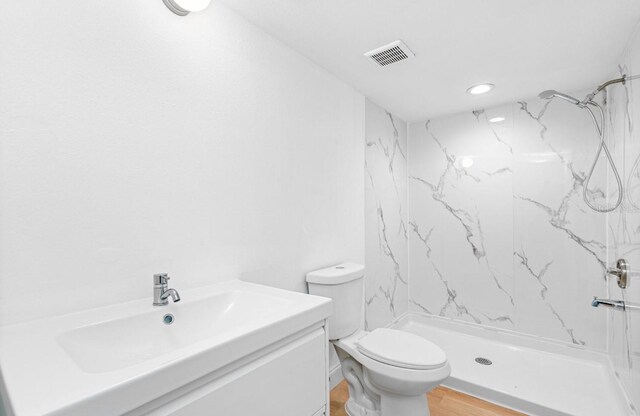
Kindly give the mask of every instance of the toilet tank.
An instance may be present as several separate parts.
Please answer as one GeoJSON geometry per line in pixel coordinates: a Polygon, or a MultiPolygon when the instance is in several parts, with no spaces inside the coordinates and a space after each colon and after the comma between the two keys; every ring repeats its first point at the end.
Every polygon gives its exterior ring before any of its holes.
{"type": "Polygon", "coordinates": [[[306,277],[310,294],[325,297],[332,299],[333,312],[329,320],[329,339],[334,340],[343,338],[356,332],[361,326],[364,307],[364,266],[353,263],[345,263],[308,273],[306,277]]]}

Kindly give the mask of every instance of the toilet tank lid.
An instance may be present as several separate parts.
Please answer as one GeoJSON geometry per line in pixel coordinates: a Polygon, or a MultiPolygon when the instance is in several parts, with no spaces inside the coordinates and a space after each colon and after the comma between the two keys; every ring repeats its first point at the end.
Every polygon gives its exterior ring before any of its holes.
{"type": "Polygon", "coordinates": [[[356,263],[343,263],[331,267],[307,273],[306,280],[309,283],[324,285],[332,285],[341,284],[364,277],[364,266],[356,263]]]}

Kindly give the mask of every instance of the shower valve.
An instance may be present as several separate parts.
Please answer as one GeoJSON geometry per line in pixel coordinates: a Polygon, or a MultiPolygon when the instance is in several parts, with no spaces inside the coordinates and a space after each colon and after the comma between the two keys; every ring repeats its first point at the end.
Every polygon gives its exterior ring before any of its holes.
{"type": "Polygon", "coordinates": [[[629,284],[628,278],[629,268],[628,262],[624,259],[618,259],[615,267],[608,268],[606,272],[608,276],[609,275],[613,275],[617,277],[617,281],[618,285],[621,289],[626,289],[629,284]]]}

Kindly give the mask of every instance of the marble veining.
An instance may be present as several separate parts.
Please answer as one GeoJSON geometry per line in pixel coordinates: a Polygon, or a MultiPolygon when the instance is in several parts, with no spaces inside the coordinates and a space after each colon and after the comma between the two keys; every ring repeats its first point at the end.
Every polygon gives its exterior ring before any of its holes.
{"type": "Polygon", "coordinates": [[[537,272],[534,271],[528,263],[528,259],[523,249],[521,252],[514,252],[514,256],[520,259],[520,263],[539,283],[541,287],[540,296],[546,305],[562,326],[569,336],[574,344],[585,345],[584,341],[576,338],[574,334],[574,330],[568,327],[563,319],[551,303],[547,300],[546,295],[549,289],[543,280],[545,274],[549,268],[553,263],[553,259],[547,263],[537,272]]]}
{"type": "Polygon", "coordinates": [[[606,268],[606,262],[598,255],[598,251],[605,252],[606,246],[604,243],[593,240],[586,240],[578,236],[576,233],[565,226],[566,222],[566,202],[570,196],[573,196],[573,190],[571,193],[566,195],[559,208],[555,210],[539,202],[529,198],[518,196],[514,196],[514,197],[530,203],[544,210],[547,214],[549,218],[549,222],[553,227],[558,229],[567,234],[569,238],[575,242],[587,252],[595,258],[597,262],[601,265],[603,272],[606,268]]]}
{"type": "MultiPolygon", "coordinates": [[[[601,97],[611,134],[608,143],[625,181],[625,198],[621,208],[607,215],[590,210],[581,198],[599,139],[586,112],[563,101],[531,99],[407,125],[371,102],[367,102],[365,167],[366,171],[366,328],[380,327],[409,310],[490,327],[502,328],[610,353],[615,372],[628,397],[630,414],[636,414],[640,395],[640,338],[633,335],[639,319],[630,311],[616,312],[593,308],[590,304],[593,295],[640,303],[637,293],[618,289],[613,279],[605,280],[606,267],[622,256],[632,262],[634,284],[640,284],[640,195],[640,142],[635,138],[634,125],[640,117],[640,89],[629,83],[601,97]],[[501,122],[489,122],[498,116],[506,118],[501,122]]],[[[592,203],[606,206],[618,197],[611,169],[601,155],[587,192],[592,203]]],[[[640,68],[640,54],[631,50],[619,73],[631,73],[633,67],[640,68]]],[[[581,97],[590,91],[573,92],[581,97]]]]}
{"type": "MultiPolygon", "coordinates": [[[[491,123],[488,115],[485,110],[475,110],[471,112],[475,116],[478,123],[485,123],[490,129],[493,135],[497,141],[508,148],[509,152],[512,154],[514,153],[511,145],[507,141],[503,140],[491,123]],[[481,119],[482,116],[482,121],[481,119]]],[[[502,168],[502,170],[507,170],[510,172],[510,168],[502,168]]]]}
{"type": "MultiPolygon", "coordinates": [[[[476,323],[481,323],[481,320],[475,316],[462,304],[457,299],[457,292],[451,288],[448,281],[443,276],[431,258],[431,249],[429,246],[428,241],[435,227],[432,227],[423,237],[418,227],[414,222],[410,223],[413,231],[425,246],[426,250],[425,254],[429,261],[440,282],[446,291],[447,297],[446,301],[437,314],[441,316],[446,316],[449,309],[452,309],[457,316],[465,315],[476,323]]],[[[424,312],[431,313],[426,307],[413,299],[409,301],[420,310],[424,312]]]]}
{"type": "MultiPolygon", "coordinates": [[[[613,264],[619,258],[625,258],[629,263],[633,272],[629,287],[623,291],[617,285],[615,279],[609,279],[607,286],[607,296],[613,299],[621,299],[628,303],[640,304],[640,224],[640,141],[635,126],[640,120],[640,80],[636,80],[608,89],[607,119],[611,138],[608,142],[609,146],[624,182],[625,197],[620,208],[609,214],[608,239],[607,264],[613,264]]],[[[609,352],[617,377],[627,396],[631,415],[640,414],[640,338],[638,334],[640,322],[637,310],[608,312],[608,332],[609,352]]],[[[640,32],[637,31],[627,48],[622,61],[618,68],[618,75],[637,75],[640,70],[640,32]]],[[[610,189],[616,192],[615,181],[610,180],[610,189]]]]}
{"type": "MultiPolygon", "coordinates": [[[[607,247],[604,215],[591,212],[582,202],[582,189],[595,143],[583,144],[584,137],[593,134],[589,119],[574,107],[551,101],[527,100],[500,107],[484,109],[409,125],[409,295],[409,309],[488,326],[510,329],[529,334],[604,350],[607,346],[601,335],[606,326],[605,317],[590,308],[591,297],[602,291],[607,247]],[[490,119],[497,116],[506,117],[504,122],[490,123],[490,119]]],[[[595,181],[590,195],[595,198],[606,198],[606,181],[595,181]]]]}
{"type": "Polygon", "coordinates": [[[367,329],[373,329],[387,324],[407,310],[408,306],[408,287],[407,254],[408,238],[406,216],[407,175],[406,171],[407,157],[407,127],[405,123],[371,102],[367,100],[365,120],[365,167],[366,173],[365,196],[365,258],[366,274],[365,287],[366,315],[365,325],[367,329]]]}

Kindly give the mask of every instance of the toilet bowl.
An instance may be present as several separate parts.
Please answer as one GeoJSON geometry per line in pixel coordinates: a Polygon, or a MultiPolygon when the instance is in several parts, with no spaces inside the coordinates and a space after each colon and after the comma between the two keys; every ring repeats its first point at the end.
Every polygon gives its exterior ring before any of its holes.
{"type": "Polygon", "coordinates": [[[363,291],[364,266],[348,263],[306,274],[310,294],[332,298],[334,312],[329,321],[329,336],[340,359],[343,374],[348,386],[350,397],[345,407],[348,416],[429,416],[426,394],[449,376],[451,370],[445,352],[433,343],[419,336],[402,331],[385,328],[381,328],[368,332],[361,329],[364,302],[363,291]]]}
{"type": "Polygon", "coordinates": [[[406,332],[381,328],[371,332],[359,331],[348,337],[333,342],[341,362],[343,374],[349,386],[350,398],[347,404],[347,413],[351,416],[385,416],[389,415],[420,416],[429,415],[426,393],[434,388],[449,376],[451,370],[445,354],[439,347],[423,338],[406,332]]]}

